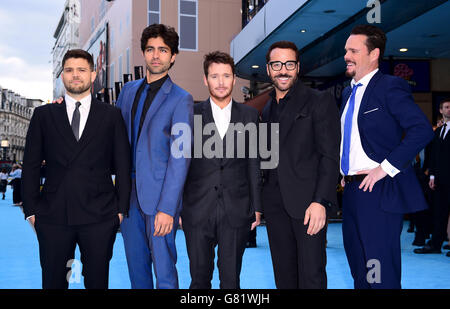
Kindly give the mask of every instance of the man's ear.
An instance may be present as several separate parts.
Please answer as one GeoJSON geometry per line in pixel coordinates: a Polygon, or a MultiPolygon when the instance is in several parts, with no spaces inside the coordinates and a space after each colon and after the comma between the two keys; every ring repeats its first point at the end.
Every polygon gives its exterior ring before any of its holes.
{"type": "Polygon", "coordinates": [[[372,62],[377,61],[377,63],[380,56],[380,49],[378,48],[373,49],[370,53],[370,57],[372,62]]]}
{"type": "Polygon", "coordinates": [[[97,74],[95,71],[92,71],[91,74],[91,82],[93,83],[95,81],[97,74]]]}

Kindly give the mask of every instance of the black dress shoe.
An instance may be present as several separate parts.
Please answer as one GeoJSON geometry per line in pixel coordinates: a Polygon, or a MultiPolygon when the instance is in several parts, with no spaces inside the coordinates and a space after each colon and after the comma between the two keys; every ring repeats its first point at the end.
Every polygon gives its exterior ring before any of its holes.
{"type": "Polygon", "coordinates": [[[247,242],[246,244],[246,248],[255,248],[257,247],[256,242],[247,242]]]}
{"type": "Polygon", "coordinates": [[[450,245],[448,244],[442,247],[444,248],[442,249],[446,250],[450,250],[450,245]]]}
{"type": "Polygon", "coordinates": [[[423,240],[414,239],[413,243],[411,244],[414,246],[424,246],[425,244],[425,240],[421,239],[423,240]]]}
{"type": "Polygon", "coordinates": [[[438,253],[442,253],[440,249],[436,249],[428,245],[425,245],[424,247],[416,249],[414,249],[414,253],[419,254],[425,254],[438,253]]]}

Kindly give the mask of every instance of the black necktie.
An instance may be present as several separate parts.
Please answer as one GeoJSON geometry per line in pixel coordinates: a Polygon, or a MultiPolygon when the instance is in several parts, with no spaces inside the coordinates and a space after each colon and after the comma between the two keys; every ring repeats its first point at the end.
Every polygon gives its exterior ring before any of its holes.
{"type": "Polygon", "coordinates": [[[443,127],[442,127],[440,139],[443,140],[444,140],[445,134],[447,123],[444,123],[443,127]]]}
{"type": "Polygon", "coordinates": [[[72,130],[77,141],[79,140],[79,133],[80,117],[80,113],[79,108],[81,104],[80,102],[76,102],[76,107],[73,113],[72,120],[71,124],[72,130]]]}

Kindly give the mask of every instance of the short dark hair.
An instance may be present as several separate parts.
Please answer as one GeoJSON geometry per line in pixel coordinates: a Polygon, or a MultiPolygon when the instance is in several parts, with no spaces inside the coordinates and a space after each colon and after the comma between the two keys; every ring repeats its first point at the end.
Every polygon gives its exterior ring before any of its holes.
{"type": "Polygon", "coordinates": [[[439,109],[443,109],[442,108],[445,102],[446,103],[450,103],[450,97],[448,97],[444,98],[444,99],[440,101],[439,108],[439,109]]]}
{"type": "Polygon", "coordinates": [[[380,53],[378,61],[380,63],[383,57],[385,49],[387,39],[385,33],[379,28],[373,25],[364,24],[366,25],[358,25],[353,28],[350,35],[365,35],[367,38],[365,43],[367,47],[369,52],[370,52],[376,48],[380,49],[380,53]]]}
{"type": "Polygon", "coordinates": [[[219,51],[216,51],[209,53],[204,56],[204,63],[203,61],[204,72],[205,76],[209,76],[208,75],[209,66],[213,63],[217,63],[226,64],[230,65],[232,70],[233,74],[235,74],[235,68],[234,59],[228,54],[224,52],[219,51]]]}
{"type": "Polygon", "coordinates": [[[86,51],[81,49],[71,49],[73,50],[68,50],[64,56],[62,62],[62,67],[64,68],[65,63],[68,59],[73,58],[82,58],[86,60],[89,64],[91,71],[94,71],[94,61],[92,55],[86,51]]]}
{"type": "Polygon", "coordinates": [[[288,41],[279,41],[272,44],[266,54],[266,63],[269,63],[270,61],[270,54],[272,50],[277,48],[286,49],[290,49],[296,52],[296,60],[298,63],[299,59],[299,51],[295,43],[288,41]]]}
{"type": "Polygon", "coordinates": [[[163,24],[152,24],[144,29],[142,33],[141,40],[141,48],[142,52],[144,52],[148,41],[150,38],[154,38],[161,37],[166,45],[170,48],[172,54],[178,54],[179,52],[178,48],[179,42],[179,37],[177,33],[173,27],[167,26],[163,24]]]}

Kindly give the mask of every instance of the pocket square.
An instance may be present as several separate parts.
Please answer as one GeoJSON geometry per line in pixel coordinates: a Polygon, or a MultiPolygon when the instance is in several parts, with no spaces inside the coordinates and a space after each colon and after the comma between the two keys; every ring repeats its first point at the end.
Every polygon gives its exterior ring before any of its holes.
{"type": "Polygon", "coordinates": [[[368,111],[366,111],[362,114],[367,114],[378,110],[380,108],[376,108],[368,111]]]}

